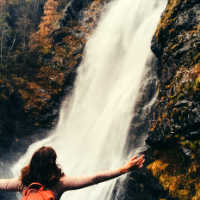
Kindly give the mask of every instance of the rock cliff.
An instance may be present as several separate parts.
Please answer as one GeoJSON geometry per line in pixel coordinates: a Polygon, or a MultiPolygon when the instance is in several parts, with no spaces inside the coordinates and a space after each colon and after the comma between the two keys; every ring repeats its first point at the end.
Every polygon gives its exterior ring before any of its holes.
{"type": "Polygon", "coordinates": [[[199,149],[200,145],[200,60],[200,4],[199,0],[169,0],[166,8],[162,16],[152,40],[151,48],[158,59],[160,64],[157,72],[159,77],[158,86],[158,96],[151,115],[149,135],[146,141],[152,148],[154,161],[147,167],[157,179],[158,177],[160,183],[169,194],[176,199],[189,200],[195,200],[200,198],[200,153],[199,149]]]}
{"type": "MultiPolygon", "coordinates": [[[[84,49],[87,38],[95,28],[99,18],[100,13],[106,1],[101,0],[93,1],[94,0],[86,1],[81,0],[77,1],[67,1],[68,2],[64,9],[60,9],[61,14],[56,13],[56,16],[60,16],[60,18],[51,32],[45,39],[46,43],[41,41],[36,45],[37,39],[35,43],[32,42],[34,33],[30,36],[29,49],[27,46],[27,52],[26,59],[22,60],[18,60],[14,63],[10,60],[13,66],[0,69],[0,141],[0,148],[9,148],[16,149],[21,146],[21,142],[20,138],[30,136],[26,144],[31,143],[39,137],[44,137],[44,128],[47,129],[54,126],[57,122],[60,103],[65,96],[72,91],[73,83],[76,76],[76,68],[81,62],[84,49]],[[24,65],[18,69],[18,65],[24,65]]],[[[9,7],[13,7],[10,12],[17,6],[12,4],[9,7]]]]}

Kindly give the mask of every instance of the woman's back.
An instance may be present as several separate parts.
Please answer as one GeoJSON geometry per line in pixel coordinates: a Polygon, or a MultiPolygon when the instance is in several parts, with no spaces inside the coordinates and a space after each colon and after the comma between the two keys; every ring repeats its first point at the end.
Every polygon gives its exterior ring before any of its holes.
{"type": "Polygon", "coordinates": [[[144,155],[137,159],[136,160],[137,156],[134,157],[127,162],[127,164],[120,168],[115,170],[105,171],[97,173],[92,175],[80,176],[66,176],[62,171],[60,167],[56,164],[56,160],[57,156],[53,148],[49,147],[42,147],[36,150],[31,159],[30,163],[21,170],[21,175],[19,178],[9,179],[0,179],[0,190],[15,191],[19,191],[24,197],[25,192],[29,185],[35,182],[43,185],[45,189],[52,191],[54,196],[55,200],[59,200],[62,195],[65,191],[72,190],[80,189],[89,186],[120,176],[120,175],[131,171],[136,170],[142,167],[145,160],[144,159],[144,155]]]}

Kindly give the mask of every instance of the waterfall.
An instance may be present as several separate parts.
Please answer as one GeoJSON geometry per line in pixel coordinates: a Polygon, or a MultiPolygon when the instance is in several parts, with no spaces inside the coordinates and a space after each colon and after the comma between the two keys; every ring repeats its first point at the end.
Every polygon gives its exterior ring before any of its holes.
{"type": "MultiPolygon", "coordinates": [[[[43,145],[51,146],[56,150],[58,157],[58,162],[62,167],[63,171],[68,175],[82,175],[91,174],[99,171],[113,169],[121,167],[127,159],[123,154],[129,129],[133,114],[134,107],[137,97],[140,85],[140,81],[143,73],[146,61],[150,53],[150,41],[155,30],[161,14],[166,4],[166,0],[115,0],[108,4],[106,10],[102,15],[97,27],[88,40],[85,51],[84,59],[78,69],[78,74],[76,79],[73,93],[64,100],[60,112],[60,116],[58,124],[55,130],[53,130],[48,138],[33,144],[29,148],[26,154],[13,166],[12,171],[19,176],[19,171],[22,166],[29,161],[32,154],[35,150],[43,145]]],[[[105,200],[110,198],[112,190],[116,180],[112,180],[101,184],[80,190],[67,192],[62,196],[61,200],[75,200],[79,199],[84,200],[105,200]]]]}

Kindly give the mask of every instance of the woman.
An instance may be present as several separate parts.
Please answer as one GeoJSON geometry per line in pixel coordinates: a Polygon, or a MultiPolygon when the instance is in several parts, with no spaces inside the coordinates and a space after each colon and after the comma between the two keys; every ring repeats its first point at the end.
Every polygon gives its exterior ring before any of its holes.
{"type": "Polygon", "coordinates": [[[145,160],[144,159],[144,155],[137,159],[136,160],[137,156],[135,156],[127,162],[127,164],[122,167],[118,169],[107,171],[97,173],[93,175],[83,176],[67,176],[62,172],[60,167],[56,164],[56,160],[57,156],[55,150],[50,147],[42,147],[36,150],[31,159],[30,163],[21,170],[21,175],[19,178],[7,179],[0,179],[0,190],[15,191],[19,191],[23,197],[27,188],[30,184],[34,182],[41,183],[45,188],[45,190],[49,190],[53,192],[55,200],[59,200],[62,194],[66,191],[71,190],[78,189],[99,183],[105,181],[106,181],[119,176],[125,173],[136,170],[142,167],[145,160]]]}

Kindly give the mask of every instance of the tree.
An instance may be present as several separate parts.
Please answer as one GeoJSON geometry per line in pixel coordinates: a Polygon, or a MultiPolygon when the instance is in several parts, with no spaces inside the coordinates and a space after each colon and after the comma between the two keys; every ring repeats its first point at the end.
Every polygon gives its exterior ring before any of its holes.
{"type": "Polygon", "coordinates": [[[5,46],[8,37],[9,37],[12,31],[12,30],[9,26],[7,22],[6,17],[9,15],[7,11],[7,6],[8,2],[4,0],[0,0],[0,52],[1,62],[1,66],[3,66],[3,52],[4,44],[6,49],[6,44],[5,46]]]}
{"type": "Polygon", "coordinates": [[[22,13],[24,14],[20,17],[18,19],[16,23],[17,27],[16,32],[18,36],[19,38],[20,36],[22,49],[25,50],[28,42],[29,33],[32,29],[30,28],[34,25],[33,24],[29,18],[27,17],[28,13],[22,13]]]}
{"type": "Polygon", "coordinates": [[[58,4],[56,1],[52,0],[47,0],[47,1],[44,6],[44,16],[43,16],[40,24],[39,25],[39,30],[34,34],[32,34],[31,39],[32,39],[29,46],[33,49],[34,48],[41,45],[48,48],[50,45],[51,47],[51,43],[47,36],[54,30],[54,25],[57,19],[56,14],[58,4]]]}

